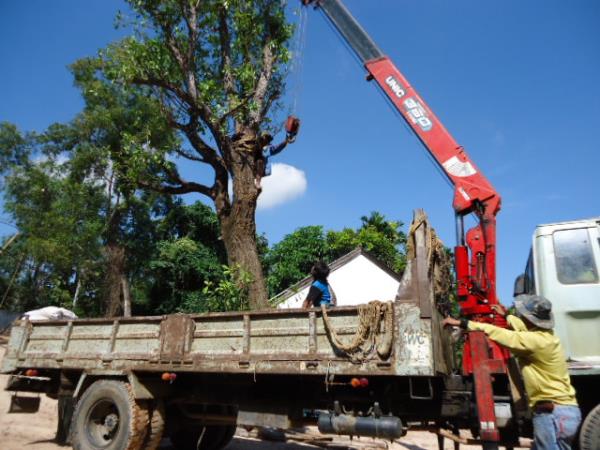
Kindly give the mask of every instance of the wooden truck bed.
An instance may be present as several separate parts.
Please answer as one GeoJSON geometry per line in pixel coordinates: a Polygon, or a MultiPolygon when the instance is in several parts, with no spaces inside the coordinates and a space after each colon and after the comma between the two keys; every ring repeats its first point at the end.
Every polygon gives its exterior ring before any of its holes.
{"type": "MultiPolygon", "coordinates": [[[[32,322],[25,320],[17,321],[12,328],[8,349],[0,369],[5,374],[24,368],[77,369],[96,372],[129,371],[169,371],[290,374],[350,374],[367,373],[371,375],[433,375],[441,369],[434,359],[432,318],[420,318],[420,308],[415,305],[395,303],[393,307],[393,327],[392,350],[388,356],[380,356],[374,347],[365,355],[347,355],[332,344],[324,323],[321,310],[274,310],[239,313],[219,313],[196,315],[177,314],[167,316],[63,321],[32,322]]],[[[328,310],[330,321],[342,342],[351,342],[358,326],[358,307],[341,307],[328,310]]]]}

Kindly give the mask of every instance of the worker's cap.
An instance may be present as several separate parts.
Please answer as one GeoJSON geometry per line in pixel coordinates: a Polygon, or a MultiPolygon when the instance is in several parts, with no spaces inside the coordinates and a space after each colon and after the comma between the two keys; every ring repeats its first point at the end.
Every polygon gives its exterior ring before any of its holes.
{"type": "Polygon", "coordinates": [[[544,297],[536,295],[527,295],[520,295],[515,298],[515,307],[518,314],[526,319],[536,326],[543,329],[552,329],[554,326],[554,319],[552,311],[552,305],[550,301],[544,297]]]}

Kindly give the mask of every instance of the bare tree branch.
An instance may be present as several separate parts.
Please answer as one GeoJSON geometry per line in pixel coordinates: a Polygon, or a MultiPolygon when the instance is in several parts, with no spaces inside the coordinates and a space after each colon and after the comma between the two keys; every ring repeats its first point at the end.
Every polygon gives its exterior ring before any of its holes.
{"type": "Polygon", "coordinates": [[[266,94],[266,97],[263,102],[262,106],[260,110],[259,120],[262,121],[275,101],[280,97],[281,93],[279,89],[275,89],[271,92],[266,94]]]}
{"type": "Polygon", "coordinates": [[[174,151],[179,155],[187,159],[199,162],[206,163],[205,159],[201,157],[196,156],[180,148],[175,148],[174,151]]]}
{"type": "Polygon", "coordinates": [[[14,234],[5,242],[4,246],[0,249],[0,255],[2,255],[6,250],[17,238],[21,236],[21,234],[22,233],[18,232],[14,234]]]}
{"type": "Polygon", "coordinates": [[[184,182],[184,184],[176,185],[172,185],[156,183],[140,179],[138,182],[140,186],[147,189],[166,194],[172,194],[176,195],[194,192],[200,193],[209,197],[210,198],[214,198],[213,191],[211,188],[201,184],[193,182],[184,182]]]}
{"type": "Polygon", "coordinates": [[[219,32],[221,51],[221,64],[220,69],[223,76],[223,79],[225,90],[230,99],[235,96],[235,81],[233,77],[231,59],[231,38],[227,21],[227,12],[224,5],[219,6],[219,32]]]}
{"type": "Polygon", "coordinates": [[[257,107],[255,110],[250,113],[251,120],[254,125],[259,125],[261,118],[261,113],[263,106],[264,98],[271,79],[275,57],[272,51],[270,40],[267,40],[263,47],[262,69],[258,79],[253,99],[257,107]]]}
{"type": "Polygon", "coordinates": [[[179,4],[181,13],[186,25],[188,32],[188,40],[187,59],[190,65],[190,69],[195,71],[194,56],[195,49],[198,37],[197,20],[197,14],[199,3],[199,1],[192,5],[188,0],[179,0],[178,4],[179,4]]]}

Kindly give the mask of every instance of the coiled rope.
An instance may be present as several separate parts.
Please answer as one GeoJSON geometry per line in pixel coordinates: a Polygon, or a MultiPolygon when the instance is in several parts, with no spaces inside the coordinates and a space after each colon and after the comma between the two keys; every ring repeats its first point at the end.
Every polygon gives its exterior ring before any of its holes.
{"type": "Polygon", "coordinates": [[[358,306],[358,315],[359,323],[356,331],[350,342],[346,343],[341,340],[338,332],[332,324],[326,308],[323,304],[321,308],[326,331],[335,349],[340,352],[351,358],[354,363],[362,362],[369,358],[375,348],[379,357],[384,360],[389,358],[392,349],[393,339],[393,303],[375,300],[358,306]]]}

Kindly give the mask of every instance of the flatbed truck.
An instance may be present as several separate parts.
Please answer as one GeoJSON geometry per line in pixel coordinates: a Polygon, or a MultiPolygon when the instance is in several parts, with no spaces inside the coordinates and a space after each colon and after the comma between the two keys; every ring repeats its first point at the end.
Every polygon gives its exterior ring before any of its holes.
{"type": "MultiPolygon", "coordinates": [[[[405,272],[397,299],[356,306],[319,309],[274,310],[147,317],[36,322],[25,319],[15,321],[0,372],[11,375],[6,389],[17,392],[41,392],[59,399],[59,437],[70,438],[75,449],[155,449],[163,434],[169,435],[176,449],[220,449],[232,438],[236,425],[284,428],[315,423],[314,411],[319,411],[319,428],[326,432],[399,439],[411,424],[441,428],[452,421],[454,427],[477,429],[472,380],[455,374],[451,336],[441,328],[447,293],[436,291],[435,279],[441,277],[440,255],[431,247],[434,234],[422,212],[417,214],[411,237],[414,253],[405,272]]],[[[502,405],[510,405],[510,389],[506,378],[496,380],[505,390],[498,400],[502,405]]],[[[22,396],[14,396],[14,408],[33,409],[22,396]]]]}

